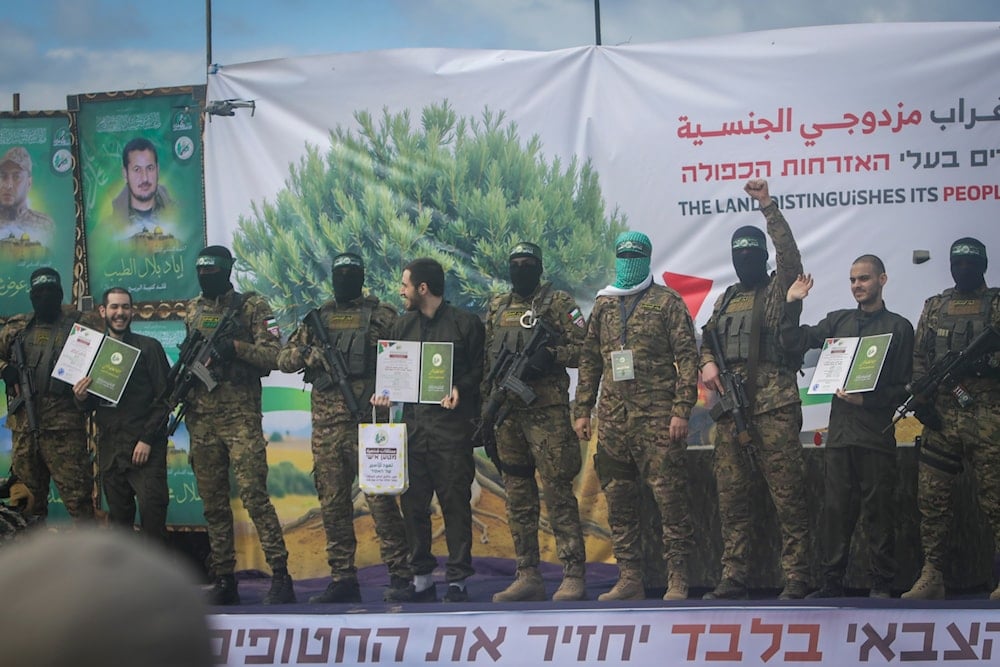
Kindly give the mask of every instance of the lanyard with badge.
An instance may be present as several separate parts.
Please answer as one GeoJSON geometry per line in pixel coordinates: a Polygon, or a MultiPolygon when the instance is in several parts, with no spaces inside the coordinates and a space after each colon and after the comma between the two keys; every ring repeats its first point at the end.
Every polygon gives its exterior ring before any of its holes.
{"type": "Polygon", "coordinates": [[[632,349],[626,349],[627,339],[627,323],[648,289],[648,287],[638,294],[630,306],[626,311],[625,296],[619,296],[619,304],[621,323],[620,350],[612,351],[610,355],[612,375],[612,381],[625,381],[635,379],[635,373],[632,349]]]}

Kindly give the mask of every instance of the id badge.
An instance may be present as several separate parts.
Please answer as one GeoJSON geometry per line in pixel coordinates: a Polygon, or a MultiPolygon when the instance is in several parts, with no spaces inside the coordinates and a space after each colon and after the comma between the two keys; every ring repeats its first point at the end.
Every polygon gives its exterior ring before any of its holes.
{"type": "Polygon", "coordinates": [[[625,350],[611,351],[612,381],[622,381],[631,380],[635,379],[632,350],[625,350]]]}

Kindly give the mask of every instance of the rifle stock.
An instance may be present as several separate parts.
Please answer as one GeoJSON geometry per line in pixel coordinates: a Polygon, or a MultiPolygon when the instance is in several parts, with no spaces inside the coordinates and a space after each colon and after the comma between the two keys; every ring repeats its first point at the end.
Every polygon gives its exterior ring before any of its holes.
{"type": "Polygon", "coordinates": [[[40,427],[37,414],[36,403],[36,396],[33,373],[27,363],[22,334],[14,338],[11,346],[12,360],[18,374],[18,389],[15,396],[13,387],[8,387],[8,399],[8,414],[15,414],[24,408],[32,439],[37,447],[40,434],[40,427]]]}

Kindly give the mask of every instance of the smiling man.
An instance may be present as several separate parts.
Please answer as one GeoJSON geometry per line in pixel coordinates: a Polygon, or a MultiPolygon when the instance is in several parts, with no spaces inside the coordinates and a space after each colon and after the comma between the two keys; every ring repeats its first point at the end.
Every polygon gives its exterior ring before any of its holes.
{"type": "Polygon", "coordinates": [[[94,420],[98,427],[98,462],[101,473],[102,489],[107,500],[110,523],[131,530],[136,520],[136,503],[141,515],[141,531],[146,536],[166,542],[166,518],[169,495],[166,468],[167,445],[165,407],[159,400],[167,385],[169,366],[162,346],[156,339],[131,332],[133,312],[131,295],[125,288],[112,287],[104,293],[99,312],[104,319],[107,335],[140,350],[136,365],[119,403],[115,406],[87,392],[92,380],[88,376],[74,384],[73,390],[77,404],[86,410],[94,412],[94,420]]]}
{"type": "Polygon", "coordinates": [[[896,445],[894,429],[890,428],[895,408],[908,394],[906,386],[911,377],[914,334],[911,322],[886,308],[881,292],[888,280],[882,260],[873,254],[859,256],[852,264],[849,276],[851,290],[858,307],[831,312],[815,326],[798,326],[801,303],[813,285],[812,276],[802,275],[788,288],[781,335],[783,343],[791,349],[821,348],[827,338],[858,337],[892,333],[882,371],[874,390],[849,394],[839,387],[832,400],[827,441],[825,451],[825,486],[821,522],[822,582],[820,588],[806,597],[817,598],[841,597],[852,537],[860,516],[865,528],[871,583],[870,598],[889,598],[897,570],[894,549],[896,515],[893,494],[896,477],[896,445]]]}

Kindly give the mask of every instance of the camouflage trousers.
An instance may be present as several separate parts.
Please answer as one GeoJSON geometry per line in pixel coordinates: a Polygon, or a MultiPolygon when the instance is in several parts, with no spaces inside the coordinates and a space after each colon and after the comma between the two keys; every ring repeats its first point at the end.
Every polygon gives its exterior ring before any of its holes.
{"type": "MultiPolygon", "coordinates": [[[[805,491],[805,471],[800,434],[802,422],[801,407],[794,403],[754,417],[753,423],[758,435],[756,465],[765,480],[775,507],[782,537],[781,565],[786,581],[810,581],[809,551],[810,543],[805,491]]],[[[722,577],[746,582],[751,565],[749,558],[750,533],[757,529],[751,523],[749,500],[751,481],[749,467],[735,438],[732,418],[724,418],[715,425],[714,439],[714,472],[717,484],[723,544],[722,577]]]]}
{"type": "MultiPolygon", "coordinates": [[[[324,425],[314,424],[311,443],[314,462],[313,476],[319,499],[323,524],[327,541],[327,556],[333,580],[354,580],[358,577],[355,562],[357,543],[354,527],[353,484],[358,472],[358,427],[355,421],[324,425]]],[[[397,498],[393,496],[365,494],[365,498],[372,517],[380,544],[380,555],[390,574],[407,579],[412,578],[405,528],[397,498]]]]}
{"type": "Polygon", "coordinates": [[[268,467],[260,413],[232,412],[222,414],[188,416],[187,423],[191,441],[189,457],[203,505],[209,537],[213,573],[217,576],[233,574],[236,562],[233,517],[230,501],[229,471],[231,465],[241,499],[257,531],[265,557],[272,570],[287,567],[287,553],[281,527],[267,490],[268,467]]]}
{"type": "Polygon", "coordinates": [[[509,527],[512,535],[518,568],[537,567],[540,557],[538,534],[540,513],[539,487],[534,474],[527,475],[529,469],[535,468],[542,483],[542,492],[555,539],[558,557],[563,564],[565,576],[583,577],[586,563],[585,549],[577,499],[574,493],[573,483],[582,466],[580,443],[571,427],[568,406],[559,404],[533,409],[526,408],[513,410],[497,430],[497,444],[499,456],[504,466],[512,466],[503,472],[502,477],[507,496],[506,503],[509,527]]]}
{"type": "Polygon", "coordinates": [[[85,431],[71,429],[67,430],[40,430],[37,447],[29,431],[13,431],[12,454],[12,468],[14,473],[25,485],[33,496],[33,502],[25,511],[26,517],[47,517],[50,482],[54,482],[67,511],[74,520],[92,520],[94,516],[93,493],[93,469],[87,449],[85,431]]]}
{"type": "Polygon", "coordinates": [[[990,522],[997,550],[1000,550],[1000,401],[982,399],[966,410],[949,406],[941,410],[942,400],[938,404],[944,426],[941,432],[924,428],[920,453],[918,484],[918,504],[921,515],[920,534],[925,561],[933,564],[940,570],[944,569],[947,555],[949,527],[952,523],[952,496],[955,477],[966,464],[976,472],[979,506],[990,522]]]}
{"type": "Polygon", "coordinates": [[[665,405],[661,416],[654,417],[623,411],[624,419],[601,419],[598,423],[598,439],[595,468],[608,505],[608,521],[611,531],[613,551],[620,568],[640,569],[642,565],[642,551],[640,518],[641,484],[645,483],[649,488],[660,513],[664,554],[667,564],[687,560],[693,541],[686,458],[686,443],[670,441],[669,432],[671,405],[665,405]]]}
{"type": "MultiPolygon", "coordinates": [[[[135,524],[137,504],[141,517],[141,529],[145,536],[163,541],[167,540],[166,522],[169,498],[165,447],[154,447],[149,460],[144,466],[124,465],[120,457],[113,459],[108,467],[100,472],[101,486],[108,505],[108,519],[110,523],[131,530],[135,524]]],[[[99,448],[118,447],[126,451],[135,445],[133,441],[115,443],[113,438],[101,437],[99,448]]]]}

